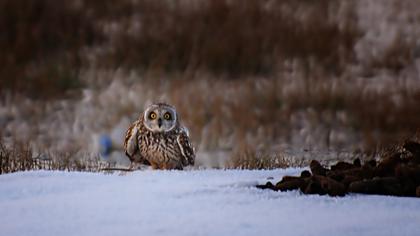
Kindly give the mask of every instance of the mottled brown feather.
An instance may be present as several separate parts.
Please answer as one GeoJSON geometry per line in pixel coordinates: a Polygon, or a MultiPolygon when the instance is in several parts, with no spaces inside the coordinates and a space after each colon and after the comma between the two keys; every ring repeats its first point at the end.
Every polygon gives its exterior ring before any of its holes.
{"type": "Polygon", "coordinates": [[[184,158],[183,161],[184,165],[194,165],[195,155],[194,150],[189,140],[189,137],[187,133],[183,130],[180,131],[178,138],[178,143],[181,149],[181,152],[184,158]]]}
{"type": "Polygon", "coordinates": [[[190,165],[194,165],[194,161],[195,157],[194,150],[189,140],[189,136],[184,128],[180,126],[178,122],[176,128],[168,132],[164,132],[156,133],[152,132],[146,128],[143,122],[143,115],[141,115],[139,119],[132,124],[127,130],[124,142],[124,147],[126,155],[128,156],[131,162],[136,163],[148,164],[157,169],[183,169],[184,166],[190,165]]]}

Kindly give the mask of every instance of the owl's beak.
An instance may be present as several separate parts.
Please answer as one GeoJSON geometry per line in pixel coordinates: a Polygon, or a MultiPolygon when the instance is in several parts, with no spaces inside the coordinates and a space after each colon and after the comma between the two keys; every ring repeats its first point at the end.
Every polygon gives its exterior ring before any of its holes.
{"type": "Polygon", "coordinates": [[[162,119],[160,117],[158,120],[158,123],[159,129],[162,125],[162,119]]]}

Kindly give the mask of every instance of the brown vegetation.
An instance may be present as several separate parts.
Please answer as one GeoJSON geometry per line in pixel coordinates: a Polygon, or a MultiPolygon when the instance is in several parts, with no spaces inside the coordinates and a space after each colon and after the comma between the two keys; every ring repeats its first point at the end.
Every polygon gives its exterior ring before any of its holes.
{"type": "Polygon", "coordinates": [[[2,28],[2,36],[0,40],[0,62],[2,66],[0,70],[0,86],[2,90],[7,89],[26,94],[34,98],[53,97],[63,97],[68,90],[77,88],[81,86],[78,76],[78,69],[82,66],[80,51],[83,47],[91,46],[99,40],[100,35],[86,11],[70,2],[58,2],[49,0],[31,1],[18,0],[16,1],[0,1],[0,28],[2,28]]]}
{"type": "Polygon", "coordinates": [[[304,4],[297,4],[292,1],[277,1],[268,3],[254,0],[245,2],[237,0],[231,1],[224,0],[206,1],[197,1],[193,3],[178,0],[171,4],[161,1],[142,1],[138,4],[134,4],[130,16],[135,17],[136,21],[127,21],[125,27],[120,29],[117,34],[108,58],[112,65],[164,71],[192,71],[203,70],[217,74],[228,74],[234,77],[240,75],[273,74],[285,60],[295,59],[306,64],[313,62],[324,69],[331,72],[341,72],[342,68],[352,57],[352,48],[360,33],[352,24],[347,24],[343,27],[339,27],[338,22],[330,22],[324,18],[331,14],[330,9],[337,9],[337,5],[334,1],[322,0],[304,4]],[[291,14],[295,10],[300,10],[302,15],[291,14]]]}
{"type": "Polygon", "coordinates": [[[104,168],[110,168],[110,163],[101,163],[98,158],[81,158],[73,153],[61,153],[51,154],[47,156],[34,155],[28,143],[20,142],[14,142],[10,147],[6,146],[0,139],[0,174],[5,174],[19,171],[42,170],[80,171],[97,172],[104,168]]]}
{"type": "Polygon", "coordinates": [[[95,66],[110,68],[118,68],[123,67],[143,71],[156,70],[168,73],[203,70],[217,74],[241,75],[272,74],[287,60],[297,60],[306,65],[313,63],[327,71],[335,73],[340,72],[353,56],[352,48],[360,32],[351,24],[339,27],[338,23],[324,19],[337,4],[329,0],[320,0],[301,5],[290,1],[282,1],[267,3],[255,0],[246,2],[234,0],[197,1],[193,3],[181,0],[171,2],[143,0],[139,1],[105,1],[101,2],[81,1],[64,3],[48,0],[19,1],[2,1],[0,8],[0,25],[4,32],[0,40],[1,56],[0,87],[29,95],[35,98],[64,96],[67,91],[82,86],[79,76],[79,70],[95,66]],[[295,10],[299,10],[301,15],[290,14],[295,10]],[[43,89],[40,94],[36,88],[43,89]]]}
{"type": "Polygon", "coordinates": [[[360,150],[372,154],[393,142],[412,135],[420,126],[420,92],[414,66],[417,55],[414,40],[398,34],[381,52],[371,57],[354,55],[365,34],[358,23],[357,3],[331,0],[296,1],[185,0],[165,1],[142,0],[98,1],[7,0],[0,3],[0,27],[5,31],[0,38],[0,104],[8,108],[1,111],[0,124],[6,127],[3,133],[10,138],[33,137],[32,142],[42,149],[64,147],[56,143],[68,138],[72,149],[90,150],[92,133],[107,133],[123,119],[136,117],[147,102],[164,100],[175,105],[192,134],[193,141],[202,151],[227,150],[233,154],[227,166],[241,168],[270,168],[284,165],[281,148],[277,149],[271,147],[282,144],[303,148],[360,150]],[[108,85],[111,80],[121,80],[123,93],[116,95],[108,85]],[[69,101],[59,100],[75,91],[80,95],[82,89],[89,95],[69,101]],[[113,77],[115,69],[122,72],[124,78],[134,75],[131,79],[113,77]],[[29,101],[25,98],[44,98],[46,101],[29,101]],[[13,101],[15,94],[23,95],[21,101],[13,101]],[[65,129],[69,137],[63,137],[60,132],[65,129]],[[20,124],[28,126],[17,131],[20,124]]]}
{"type": "Polygon", "coordinates": [[[271,153],[260,153],[255,150],[251,145],[247,147],[238,147],[232,154],[225,166],[226,168],[243,169],[265,169],[286,168],[292,166],[292,164],[285,157],[280,154],[275,155],[271,153]]]}

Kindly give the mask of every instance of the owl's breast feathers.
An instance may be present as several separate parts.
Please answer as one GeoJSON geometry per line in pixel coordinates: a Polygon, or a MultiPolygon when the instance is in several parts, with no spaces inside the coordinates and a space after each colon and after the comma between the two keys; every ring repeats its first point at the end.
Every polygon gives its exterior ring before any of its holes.
{"type": "Polygon", "coordinates": [[[125,152],[126,154],[132,162],[137,162],[145,164],[151,164],[160,168],[178,168],[182,169],[182,166],[194,165],[195,153],[189,139],[188,131],[182,127],[178,127],[167,133],[154,133],[148,130],[142,123],[141,119],[132,124],[127,131],[124,143],[125,152]]]}

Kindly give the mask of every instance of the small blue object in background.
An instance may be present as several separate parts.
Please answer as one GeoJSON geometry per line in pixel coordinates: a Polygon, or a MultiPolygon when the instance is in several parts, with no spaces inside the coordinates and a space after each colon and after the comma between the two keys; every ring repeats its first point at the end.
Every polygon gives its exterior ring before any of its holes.
{"type": "Polygon", "coordinates": [[[112,146],[112,142],[111,138],[107,135],[104,134],[99,137],[99,149],[100,153],[103,157],[107,157],[111,152],[112,146]]]}

